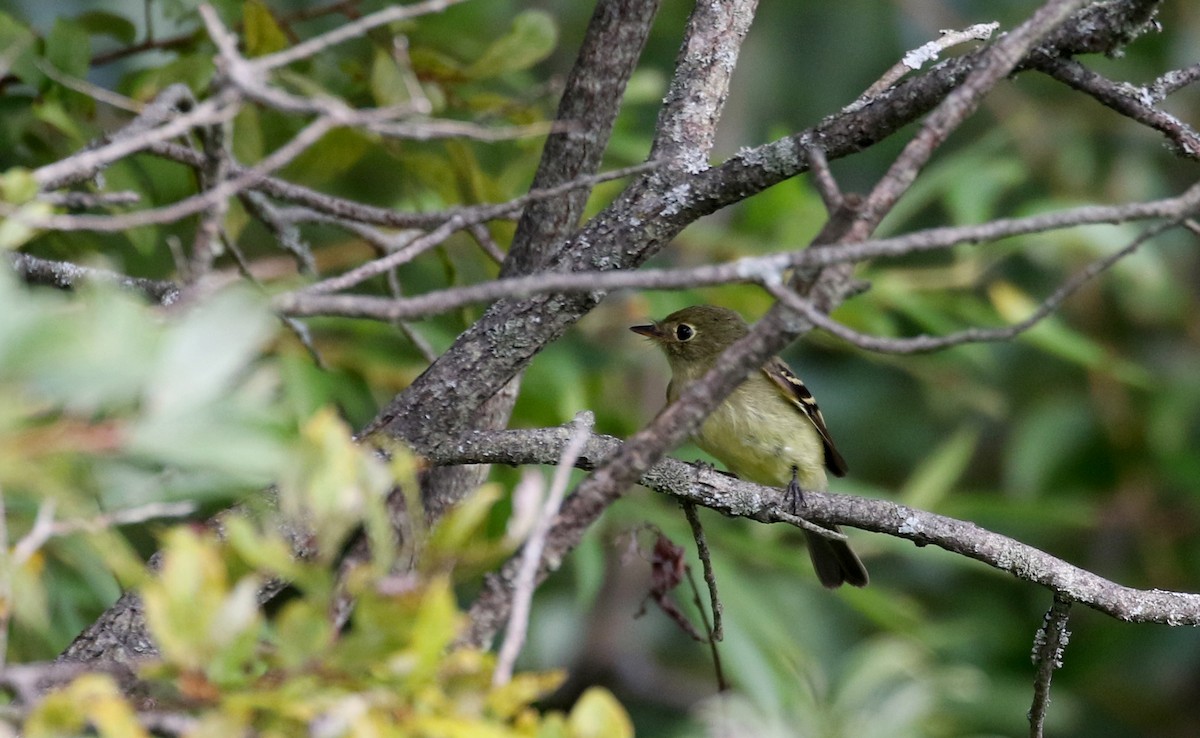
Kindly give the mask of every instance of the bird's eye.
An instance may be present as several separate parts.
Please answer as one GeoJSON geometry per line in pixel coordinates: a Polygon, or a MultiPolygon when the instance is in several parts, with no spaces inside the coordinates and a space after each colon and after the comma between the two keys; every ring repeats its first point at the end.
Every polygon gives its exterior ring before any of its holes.
{"type": "Polygon", "coordinates": [[[676,337],[679,341],[684,342],[691,340],[695,334],[693,327],[687,324],[681,324],[676,327],[675,332],[676,337]]]}

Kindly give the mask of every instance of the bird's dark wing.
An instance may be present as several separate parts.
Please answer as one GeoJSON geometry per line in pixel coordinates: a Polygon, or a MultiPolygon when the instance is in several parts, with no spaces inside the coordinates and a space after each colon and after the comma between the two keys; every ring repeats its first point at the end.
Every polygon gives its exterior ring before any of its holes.
{"type": "Polygon", "coordinates": [[[765,375],[781,390],[785,397],[789,401],[811,421],[821,437],[824,446],[826,467],[837,477],[844,476],[848,470],[847,464],[836,448],[815,399],[801,380],[796,376],[782,359],[775,357],[762,368],[765,375]]]}

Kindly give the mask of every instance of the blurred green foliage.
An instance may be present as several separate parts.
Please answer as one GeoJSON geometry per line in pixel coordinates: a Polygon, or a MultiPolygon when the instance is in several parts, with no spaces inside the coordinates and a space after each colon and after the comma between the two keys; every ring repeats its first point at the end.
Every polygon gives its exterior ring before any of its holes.
{"type": "MultiPolygon", "coordinates": [[[[1054,317],[1016,341],[913,356],[869,354],[817,333],[787,353],[817,397],[852,472],[834,491],[884,496],[1000,531],[1126,585],[1194,590],[1200,580],[1200,328],[1194,236],[1158,237],[1071,299],[1054,317]]],[[[815,585],[795,531],[705,516],[726,613],[722,656],[737,695],[717,702],[707,653],[656,612],[637,619],[646,562],[616,556],[628,531],[649,521],[681,544],[691,536],[673,501],[631,492],[538,594],[525,664],[534,670],[568,669],[567,685],[542,705],[576,707],[526,735],[573,735],[591,723],[624,730],[619,707],[590,684],[610,687],[644,736],[693,736],[731,721],[758,736],[986,736],[1024,733],[1033,673],[1027,654],[1051,595],[966,559],[886,537],[850,533],[873,575],[870,589],[827,593],[815,585]]],[[[420,351],[392,326],[328,319],[310,321],[324,371],[263,312],[259,295],[234,290],[167,319],[104,289],[66,297],[21,289],[4,280],[0,294],[0,476],[10,547],[30,530],[40,505],[53,499],[58,519],[79,520],[160,501],[193,501],[213,511],[277,481],[284,509],[315,521],[326,557],[359,521],[386,547],[378,510],[382,481],[412,469],[381,467],[345,440],[426,366],[420,351]]],[[[480,708],[467,717],[524,730],[528,707],[554,680],[536,671],[505,695],[489,689],[490,656],[456,651],[437,659],[474,577],[510,549],[502,532],[517,471],[495,469],[492,483],[423,543],[456,577],[429,575],[385,595],[386,572],[362,571],[356,620],[344,638],[330,633],[323,617],[334,591],[323,561],[291,562],[268,520],[230,518],[225,539],[154,523],[55,538],[11,570],[9,661],[51,658],[126,586],[142,586],[165,649],[157,678],[205,706],[204,733],[259,727],[294,733],[320,713],[334,726],[376,727],[384,714],[443,722],[452,703],[480,708]],[[266,576],[298,581],[299,597],[266,615],[248,595],[266,576]],[[160,576],[146,574],[139,558],[161,545],[167,558],[160,576]]],[[[886,233],[1172,194],[1195,179],[1195,165],[1174,158],[1157,136],[1051,81],[1025,73],[1001,87],[930,165],[881,229],[886,233]]],[[[166,48],[97,65],[96,58],[146,38],[141,15],[115,3],[20,2],[0,17],[0,197],[32,209],[29,170],[76,151],[129,117],[46,74],[43,63],[145,102],[176,81],[202,95],[214,71],[192,2],[150,2],[157,37],[178,39],[166,48]]],[[[396,105],[408,95],[391,40],[403,32],[416,76],[439,116],[511,125],[545,120],[589,16],[590,3],[493,0],[370,34],[286,69],[276,81],[304,94],[324,90],[359,106],[396,105]]],[[[741,56],[718,144],[718,157],[810,125],[846,104],[905,52],[947,28],[996,19],[1009,29],[1037,4],[852,2],[764,3],[741,56]]],[[[1071,273],[1128,242],[1135,227],[1087,227],[869,264],[859,274],[872,287],[834,315],[852,328],[882,335],[937,334],[1018,320],[1071,273]]],[[[661,407],[667,371],[658,355],[625,328],[697,301],[722,303],[756,319],[771,301],[751,287],[612,296],[530,366],[512,424],[553,426],[591,408],[600,431],[626,437],[661,407]]],[[[1200,652],[1191,633],[1076,611],[1064,668],[1055,676],[1050,732],[1060,736],[1192,736],[1200,730],[1191,699],[1200,687],[1200,652]]],[[[399,142],[336,130],[282,173],[291,181],[384,207],[423,211],[521,195],[535,169],[540,142],[399,142]]],[[[657,266],[692,265],[801,247],[820,227],[824,209],[805,181],[789,181],[691,227],[653,261],[657,266]]],[[[0,246],[156,278],[174,277],[171,238],[189,244],[194,222],[114,233],[32,233],[0,221],[0,246]]],[[[630,87],[608,152],[611,166],[643,159],[689,4],[667,1],[630,87]]],[[[1120,58],[1083,61],[1134,85],[1193,60],[1200,8],[1166,2],[1160,34],[1140,39],[1120,58]]],[[[306,2],[215,3],[225,22],[240,26],[248,54],[265,53],[346,21],[336,14],[297,19],[306,2]]],[[[79,731],[82,701],[97,733],[136,734],[112,684],[88,678],[45,704],[26,732],[79,731]]],[[[397,271],[398,282],[413,293],[490,278],[498,271],[465,236],[397,271]]],[[[198,186],[189,168],[139,155],[106,170],[106,188],[138,192],[142,208],[176,201],[198,186]]],[[[297,132],[303,121],[249,107],[235,120],[232,147],[243,164],[255,163],[297,132]]],[[[234,203],[227,230],[250,262],[268,267],[267,291],[297,283],[269,234],[234,203]]],[[[362,239],[322,225],[304,229],[322,273],[339,271],[373,255],[362,239]]],[[[845,190],[867,189],[903,143],[902,135],[831,166],[845,190]]],[[[480,313],[476,306],[411,326],[438,352],[480,313]]],[[[1183,120],[1200,120],[1196,91],[1183,89],[1164,105],[1183,120]]],[[[597,187],[590,213],[620,190],[617,183],[597,187]]],[[[506,247],[512,223],[491,223],[490,235],[506,247]]]]}

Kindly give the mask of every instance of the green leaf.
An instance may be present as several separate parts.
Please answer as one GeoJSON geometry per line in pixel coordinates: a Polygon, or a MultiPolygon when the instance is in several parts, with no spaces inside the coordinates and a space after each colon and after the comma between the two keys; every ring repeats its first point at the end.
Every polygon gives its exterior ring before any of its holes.
{"type": "Polygon", "coordinates": [[[255,576],[242,577],[220,605],[214,615],[209,633],[210,640],[216,651],[207,665],[206,675],[214,684],[227,687],[245,684],[249,678],[257,677],[263,666],[254,664],[258,651],[260,628],[262,619],[258,603],[258,593],[263,583],[255,576]]]}
{"type": "MultiPolygon", "coordinates": [[[[1154,384],[1151,376],[1143,367],[1115,356],[1106,348],[1091,338],[1073,329],[1056,316],[1050,315],[1022,334],[1020,338],[1050,354],[1092,370],[1106,373],[1130,385],[1146,389],[1154,384]]],[[[1009,282],[996,282],[989,289],[989,295],[996,310],[1010,323],[1016,323],[1030,315],[1035,309],[1036,303],[1027,295],[1009,282]]]]}
{"type": "Polygon", "coordinates": [[[14,167],[0,174],[0,200],[10,204],[20,204],[28,202],[35,198],[39,189],[35,178],[29,170],[21,167],[14,167]]]}
{"type": "Polygon", "coordinates": [[[306,599],[288,602],[275,620],[276,654],[282,669],[295,669],[322,657],[324,650],[333,643],[336,635],[331,625],[327,609],[320,604],[306,599]]]}
{"type": "Polygon", "coordinates": [[[132,44],[136,39],[136,27],[132,22],[123,16],[105,11],[93,10],[82,13],[74,19],[92,35],[103,35],[114,39],[124,44],[132,44]]]}
{"type": "Polygon", "coordinates": [[[39,87],[45,76],[35,67],[33,50],[36,37],[31,30],[6,13],[0,12],[0,49],[4,49],[0,56],[0,79],[10,73],[16,76],[23,82],[35,87],[39,87]]]}
{"type": "Polygon", "coordinates": [[[978,444],[980,432],[975,426],[964,426],[943,444],[931,452],[910,476],[898,496],[906,505],[925,510],[936,510],[939,504],[953,488],[968,466],[978,444]]]}
{"type": "Polygon", "coordinates": [[[215,615],[228,593],[227,574],[214,541],[183,527],[171,529],[165,538],[161,567],[156,578],[144,584],[141,590],[148,626],[166,661],[186,670],[204,670],[213,652],[210,638],[215,615]]]}
{"type": "Polygon", "coordinates": [[[99,674],[87,674],[77,678],[65,689],[52,694],[38,704],[26,723],[24,734],[29,738],[45,738],[86,733],[97,735],[101,738],[148,738],[149,734],[141,725],[136,712],[123,696],[112,677],[99,674]]]}
{"type": "Polygon", "coordinates": [[[372,96],[379,107],[386,107],[403,104],[410,100],[404,71],[400,69],[390,54],[380,48],[376,48],[373,55],[370,76],[370,85],[372,96]]]}
{"type": "MultiPolygon", "coordinates": [[[[375,511],[377,515],[383,515],[382,501],[391,485],[391,477],[385,464],[368,449],[353,442],[351,430],[330,407],[315,414],[301,429],[302,446],[297,453],[303,462],[287,470],[279,481],[280,505],[286,514],[309,521],[317,544],[318,555],[328,560],[337,554],[349,533],[362,524],[365,511],[375,511]]],[[[375,552],[387,566],[387,550],[375,552]]]]}
{"type": "Polygon", "coordinates": [[[148,380],[145,399],[152,413],[180,414],[200,405],[212,403],[227,394],[238,375],[244,372],[275,331],[275,323],[258,296],[246,289],[233,289],[224,292],[190,310],[170,329],[148,380]]]}
{"type": "Polygon", "coordinates": [[[48,203],[33,201],[38,189],[36,181],[28,170],[21,168],[12,168],[0,175],[0,201],[20,205],[0,221],[0,250],[18,248],[41,232],[27,224],[32,221],[51,215],[54,209],[48,203]]]}
{"type": "Polygon", "coordinates": [[[131,75],[123,85],[126,94],[138,101],[149,102],[169,86],[176,83],[183,83],[193,91],[205,89],[215,72],[211,55],[198,54],[189,54],[131,75]]]}
{"type": "Polygon", "coordinates": [[[433,578],[426,589],[417,613],[412,635],[412,647],[417,657],[415,677],[419,679],[433,677],[446,650],[457,636],[461,617],[457,609],[450,580],[445,576],[433,578]]]}
{"type": "Polygon", "coordinates": [[[351,129],[338,129],[329,132],[286,167],[284,173],[286,177],[309,185],[326,183],[350,169],[372,148],[372,142],[361,132],[351,129]]]}
{"type": "Polygon", "coordinates": [[[250,164],[260,161],[264,154],[265,146],[263,138],[263,123],[257,108],[253,106],[248,105],[242,107],[233,121],[233,152],[238,161],[250,164]]]}
{"type": "Polygon", "coordinates": [[[479,58],[463,71],[466,76],[477,79],[492,77],[525,69],[547,57],[553,50],[557,42],[557,28],[552,17],[544,11],[532,10],[520,13],[514,20],[509,32],[492,43],[479,58]]]}
{"type": "Polygon", "coordinates": [[[509,682],[498,688],[493,689],[488,696],[488,706],[491,712],[498,717],[506,720],[515,718],[520,712],[526,709],[534,702],[551,693],[561,686],[566,677],[565,672],[558,671],[515,674],[509,682]]]}
{"type": "Polygon", "coordinates": [[[467,497],[464,501],[443,515],[431,532],[424,558],[430,562],[458,558],[465,554],[473,541],[482,543],[487,540],[482,531],[489,517],[491,510],[500,499],[501,491],[498,484],[486,484],[467,497]]]}
{"type": "Polygon", "coordinates": [[[59,18],[47,36],[45,42],[45,60],[62,73],[81,79],[86,78],[90,66],[91,52],[91,42],[89,34],[84,26],[72,19],[59,18]]]}
{"type": "Polygon", "coordinates": [[[287,36],[276,22],[270,10],[262,0],[249,0],[243,4],[243,18],[246,55],[250,57],[262,56],[282,50],[288,46],[287,36]]]}

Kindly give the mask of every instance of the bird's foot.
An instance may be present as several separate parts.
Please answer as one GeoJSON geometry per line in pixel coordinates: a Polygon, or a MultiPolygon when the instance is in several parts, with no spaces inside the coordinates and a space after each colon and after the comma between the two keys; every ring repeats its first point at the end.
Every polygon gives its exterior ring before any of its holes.
{"type": "Polygon", "coordinates": [[[798,469],[793,465],[791,479],[786,489],[786,496],[785,501],[791,514],[798,516],[800,511],[804,505],[804,497],[803,492],[798,482],[798,469]]]}
{"type": "Polygon", "coordinates": [[[736,475],[728,471],[718,469],[711,463],[702,459],[697,459],[692,462],[694,466],[706,471],[713,471],[724,475],[736,479],[736,475]]]}

